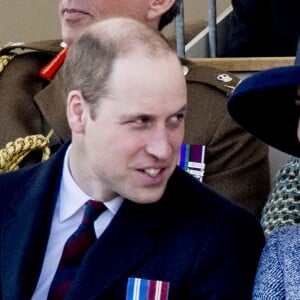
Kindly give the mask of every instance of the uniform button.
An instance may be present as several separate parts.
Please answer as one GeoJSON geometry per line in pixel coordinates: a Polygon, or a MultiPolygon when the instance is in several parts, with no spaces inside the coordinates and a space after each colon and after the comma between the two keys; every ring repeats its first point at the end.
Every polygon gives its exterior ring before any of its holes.
{"type": "Polygon", "coordinates": [[[187,66],[183,65],[182,68],[182,70],[185,77],[189,72],[189,68],[187,66]]]}
{"type": "Polygon", "coordinates": [[[63,40],[60,44],[61,49],[62,48],[66,48],[67,46],[67,45],[63,40]]]}

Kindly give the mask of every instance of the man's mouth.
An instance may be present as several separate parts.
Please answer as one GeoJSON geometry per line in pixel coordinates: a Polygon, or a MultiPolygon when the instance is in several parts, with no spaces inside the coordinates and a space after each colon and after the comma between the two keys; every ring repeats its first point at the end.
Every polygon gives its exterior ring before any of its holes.
{"type": "Polygon", "coordinates": [[[154,168],[146,168],[148,169],[144,169],[144,172],[148,175],[152,177],[154,177],[158,175],[161,171],[163,169],[158,168],[160,169],[154,168]]]}
{"type": "Polygon", "coordinates": [[[72,9],[66,8],[62,10],[63,14],[66,18],[67,19],[77,19],[75,18],[82,17],[84,15],[90,15],[87,12],[82,10],[76,9],[70,8],[72,9]]]}

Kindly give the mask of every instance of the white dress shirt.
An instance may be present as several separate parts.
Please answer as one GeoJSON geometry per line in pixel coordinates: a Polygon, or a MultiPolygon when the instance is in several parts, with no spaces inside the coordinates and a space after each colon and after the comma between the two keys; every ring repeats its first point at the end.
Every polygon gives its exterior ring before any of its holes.
{"type": "MultiPolygon", "coordinates": [[[[62,254],[65,242],[73,232],[77,229],[81,222],[84,213],[85,203],[92,198],[82,191],[73,179],[70,172],[68,164],[69,150],[70,152],[71,144],[65,155],[61,184],[58,193],[58,197],[52,221],[51,229],[46,251],[41,273],[34,293],[32,299],[37,300],[47,299],[48,292],[62,254]]],[[[123,197],[118,197],[104,203],[107,208],[98,218],[94,223],[95,230],[97,238],[102,234],[120,207],[123,201],[123,197]]]]}

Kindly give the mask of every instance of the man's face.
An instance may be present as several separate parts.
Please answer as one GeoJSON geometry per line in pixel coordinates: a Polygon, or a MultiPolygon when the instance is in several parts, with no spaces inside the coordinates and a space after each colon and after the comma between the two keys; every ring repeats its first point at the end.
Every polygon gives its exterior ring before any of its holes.
{"type": "Polygon", "coordinates": [[[180,147],[183,140],[184,130],[184,117],[186,110],[186,87],[184,78],[179,64],[174,56],[167,56],[161,59],[146,59],[137,53],[133,56],[117,59],[110,82],[111,93],[96,109],[96,117],[93,121],[89,114],[85,114],[86,121],[84,133],[78,139],[73,137],[73,148],[80,146],[80,159],[74,159],[71,165],[71,171],[79,185],[90,195],[99,198],[104,201],[119,195],[138,203],[150,203],[159,200],[165,189],[168,179],[173,172],[178,162],[180,147]]]}
{"type": "Polygon", "coordinates": [[[107,17],[116,16],[131,17],[142,22],[146,22],[146,15],[148,10],[149,0],[59,0],[59,15],[61,26],[62,38],[67,44],[71,44],[73,40],[77,38],[84,28],[85,29],[88,25],[107,17]]]}

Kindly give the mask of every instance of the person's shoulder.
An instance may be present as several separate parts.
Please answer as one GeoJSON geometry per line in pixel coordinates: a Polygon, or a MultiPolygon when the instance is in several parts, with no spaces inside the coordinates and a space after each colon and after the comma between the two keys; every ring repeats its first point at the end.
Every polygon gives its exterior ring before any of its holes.
{"type": "Polygon", "coordinates": [[[54,174],[60,174],[61,172],[63,159],[68,147],[69,147],[69,142],[61,146],[57,150],[48,160],[31,165],[23,167],[13,171],[4,172],[0,168],[0,190],[1,192],[5,191],[5,193],[11,191],[10,198],[13,198],[16,193],[18,193],[18,189],[26,188],[25,185],[27,184],[34,189],[39,186],[38,182],[41,180],[45,182],[50,181],[55,177],[54,174]]]}
{"type": "Polygon", "coordinates": [[[61,40],[44,40],[46,41],[24,42],[9,42],[4,46],[0,48],[0,73],[6,68],[11,65],[19,67],[21,65],[42,65],[46,63],[56,54],[62,49],[61,40]]]}
{"type": "Polygon", "coordinates": [[[294,275],[299,274],[300,268],[299,260],[300,244],[300,223],[295,225],[285,225],[282,227],[274,230],[267,238],[267,243],[265,249],[263,253],[263,262],[266,263],[272,258],[280,261],[287,274],[295,274],[290,278],[294,278],[294,275]]]}
{"type": "Polygon", "coordinates": [[[268,238],[269,243],[273,243],[271,242],[282,244],[280,245],[285,246],[289,247],[296,242],[298,246],[298,247],[300,251],[300,238],[299,240],[300,234],[300,224],[296,224],[294,225],[285,225],[273,231],[268,238]]]}
{"type": "Polygon", "coordinates": [[[34,51],[51,54],[55,54],[62,50],[63,45],[64,46],[61,40],[55,39],[57,40],[45,40],[41,41],[25,42],[9,42],[5,45],[1,47],[0,48],[0,55],[17,54],[30,51],[34,51]]]}
{"type": "Polygon", "coordinates": [[[232,202],[221,195],[215,192],[182,169],[178,167],[171,178],[167,190],[166,196],[169,215],[172,213],[178,217],[177,221],[184,220],[186,227],[190,226],[191,230],[199,230],[199,232],[210,232],[217,235],[230,234],[229,239],[242,239],[247,235],[257,241],[259,246],[264,243],[264,235],[258,219],[252,214],[232,202]]]}
{"type": "Polygon", "coordinates": [[[41,200],[41,195],[48,195],[57,189],[60,182],[63,165],[63,161],[66,150],[69,144],[65,144],[45,162],[42,162],[21,168],[17,170],[8,172],[0,173],[0,190],[1,194],[0,207],[0,225],[2,221],[7,219],[7,214],[12,207],[23,207],[26,209],[33,203],[41,200]]]}
{"type": "Polygon", "coordinates": [[[176,197],[178,201],[182,201],[182,199],[185,199],[188,209],[191,213],[201,214],[221,219],[235,216],[239,218],[242,216],[249,216],[250,219],[254,218],[256,223],[257,222],[256,218],[246,211],[225,197],[217,193],[205,184],[201,182],[193,176],[189,174],[178,166],[171,179],[168,187],[174,195],[174,200],[176,197]]]}
{"type": "Polygon", "coordinates": [[[202,85],[207,88],[213,89],[222,93],[227,100],[228,95],[229,96],[240,81],[240,79],[232,73],[209,66],[204,63],[200,63],[195,60],[189,59],[185,59],[181,58],[181,62],[184,74],[186,78],[188,85],[188,89],[190,83],[202,85]]]}

